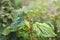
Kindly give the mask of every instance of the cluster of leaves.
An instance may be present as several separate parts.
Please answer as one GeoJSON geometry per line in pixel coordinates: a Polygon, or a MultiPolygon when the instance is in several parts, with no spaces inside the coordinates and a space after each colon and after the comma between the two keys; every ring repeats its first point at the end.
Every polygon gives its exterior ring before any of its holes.
{"type": "MultiPolygon", "coordinates": [[[[0,40],[31,40],[31,37],[36,38],[37,40],[41,40],[41,37],[47,38],[47,37],[55,37],[57,35],[54,33],[54,31],[55,30],[54,27],[57,25],[57,26],[59,26],[59,20],[60,20],[60,18],[59,18],[59,14],[56,16],[56,15],[52,16],[51,15],[47,15],[47,12],[48,12],[48,6],[46,2],[44,2],[44,0],[40,2],[39,1],[31,1],[31,3],[27,7],[22,6],[22,0],[2,0],[0,4],[3,4],[1,5],[1,9],[2,11],[0,12],[0,27],[1,29],[0,29],[0,40]],[[30,23],[32,24],[32,30],[31,30],[32,31],[32,36],[30,34],[31,34],[30,32],[30,23]],[[27,14],[30,18],[24,18],[27,17],[27,14]],[[30,19],[32,22],[30,22],[28,19],[30,19]],[[44,2],[43,5],[41,5],[42,4],[42,2],[44,2]],[[38,21],[37,19],[39,19],[38,21]],[[35,2],[37,2],[35,3],[35,2]],[[58,19],[56,20],[56,19],[58,19]],[[41,6],[40,5],[41,5],[41,6]],[[56,17],[57,17],[57,18],[56,17]],[[56,19],[55,19],[56,18],[56,19]],[[28,21],[27,21],[28,20],[28,21]],[[55,23],[56,23],[56,24],[55,23]]],[[[42,39],[42,40],[45,40],[45,39],[42,39]]],[[[47,40],[48,40],[48,39],[47,40]]]]}

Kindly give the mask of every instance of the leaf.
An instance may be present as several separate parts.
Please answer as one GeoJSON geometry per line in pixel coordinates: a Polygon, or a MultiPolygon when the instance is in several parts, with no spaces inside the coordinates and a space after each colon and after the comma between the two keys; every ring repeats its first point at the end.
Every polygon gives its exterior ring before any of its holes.
{"type": "Polygon", "coordinates": [[[11,32],[11,28],[9,27],[7,27],[7,29],[6,27],[2,33],[3,35],[7,35],[11,32]]]}
{"type": "Polygon", "coordinates": [[[14,32],[18,30],[18,28],[19,28],[23,25],[24,25],[25,22],[23,14],[18,11],[15,10],[14,12],[13,21],[11,24],[12,25],[10,25],[4,29],[2,33],[3,35],[7,35],[11,32],[14,32]],[[15,13],[16,13],[16,14],[15,15],[15,13]]]}
{"type": "Polygon", "coordinates": [[[22,0],[15,0],[15,3],[16,7],[22,7],[22,2],[23,4],[22,0]]]}
{"type": "Polygon", "coordinates": [[[30,40],[29,28],[28,25],[25,24],[25,25],[20,28],[21,29],[16,32],[18,37],[23,37],[23,39],[28,40],[30,40]]]}
{"type": "MultiPolygon", "coordinates": [[[[39,32],[37,31],[37,33],[39,33],[40,36],[44,36],[44,37],[53,37],[57,35],[54,32],[51,27],[45,23],[39,23],[37,22],[35,24],[32,25],[36,25],[36,26],[38,29],[35,30],[35,31],[39,29],[39,32]],[[40,33],[39,32],[40,32],[40,33]]],[[[33,26],[34,28],[35,26],[33,26]]]]}
{"type": "Polygon", "coordinates": [[[36,34],[35,35],[39,37],[41,33],[41,32],[38,28],[36,24],[33,24],[33,30],[36,34]]]}
{"type": "Polygon", "coordinates": [[[10,0],[15,7],[18,8],[22,8],[22,6],[23,0],[10,0]]]}
{"type": "Polygon", "coordinates": [[[12,31],[15,31],[23,25],[24,25],[25,21],[23,13],[19,13],[21,12],[15,10],[14,13],[14,17],[13,22],[10,27],[11,27],[12,31]]]}

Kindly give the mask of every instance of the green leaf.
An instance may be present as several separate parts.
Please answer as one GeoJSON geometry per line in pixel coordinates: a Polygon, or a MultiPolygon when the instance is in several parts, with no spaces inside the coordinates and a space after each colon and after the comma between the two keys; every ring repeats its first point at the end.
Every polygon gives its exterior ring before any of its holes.
{"type": "Polygon", "coordinates": [[[4,29],[2,34],[4,35],[8,35],[10,32],[14,32],[18,30],[18,28],[20,28],[23,24],[24,26],[25,20],[24,19],[24,15],[18,11],[15,10],[13,13],[14,13],[13,20],[14,21],[10,24],[12,25],[10,25],[4,29]]]}
{"type": "Polygon", "coordinates": [[[22,0],[15,0],[15,5],[18,7],[22,7],[22,0]]]}
{"type": "Polygon", "coordinates": [[[28,29],[29,31],[29,26],[25,24],[25,25],[20,28],[21,29],[16,32],[18,37],[23,37],[23,39],[28,40],[30,40],[30,35],[28,29]]]}
{"type": "Polygon", "coordinates": [[[23,13],[21,13],[21,12],[17,10],[17,12],[15,9],[14,13],[14,17],[13,22],[10,27],[11,27],[12,31],[15,31],[23,25],[24,25],[25,21],[23,13]]]}
{"type": "Polygon", "coordinates": [[[51,27],[47,24],[46,23],[38,23],[37,21],[35,24],[32,25],[35,25],[35,26],[33,26],[34,28],[36,26],[38,29],[35,30],[35,31],[39,29],[39,32],[37,31],[37,33],[39,33],[39,35],[44,36],[44,37],[53,37],[57,35],[54,32],[51,27]],[[40,33],[39,33],[40,32],[40,33]]]}
{"type": "Polygon", "coordinates": [[[23,0],[10,0],[15,7],[17,8],[21,8],[22,6],[23,0]]]}
{"type": "Polygon", "coordinates": [[[11,32],[11,28],[9,27],[7,27],[7,29],[6,27],[2,33],[3,35],[7,35],[11,32]]]}

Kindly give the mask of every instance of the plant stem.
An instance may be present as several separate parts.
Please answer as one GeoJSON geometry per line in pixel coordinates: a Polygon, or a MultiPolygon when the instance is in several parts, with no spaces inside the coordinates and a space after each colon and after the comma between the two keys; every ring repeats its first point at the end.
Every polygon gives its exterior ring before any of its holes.
{"type": "Polygon", "coordinates": [[[28,22],[29,22],[30,30],[31,31],[29,31],[31,36],[31,40],[37,40],[31,35],[33,35],[32,32],[33,34],[32,25],[29,15],[27,14],[26,16],[28,17],[26,17],[28,22]]]}

